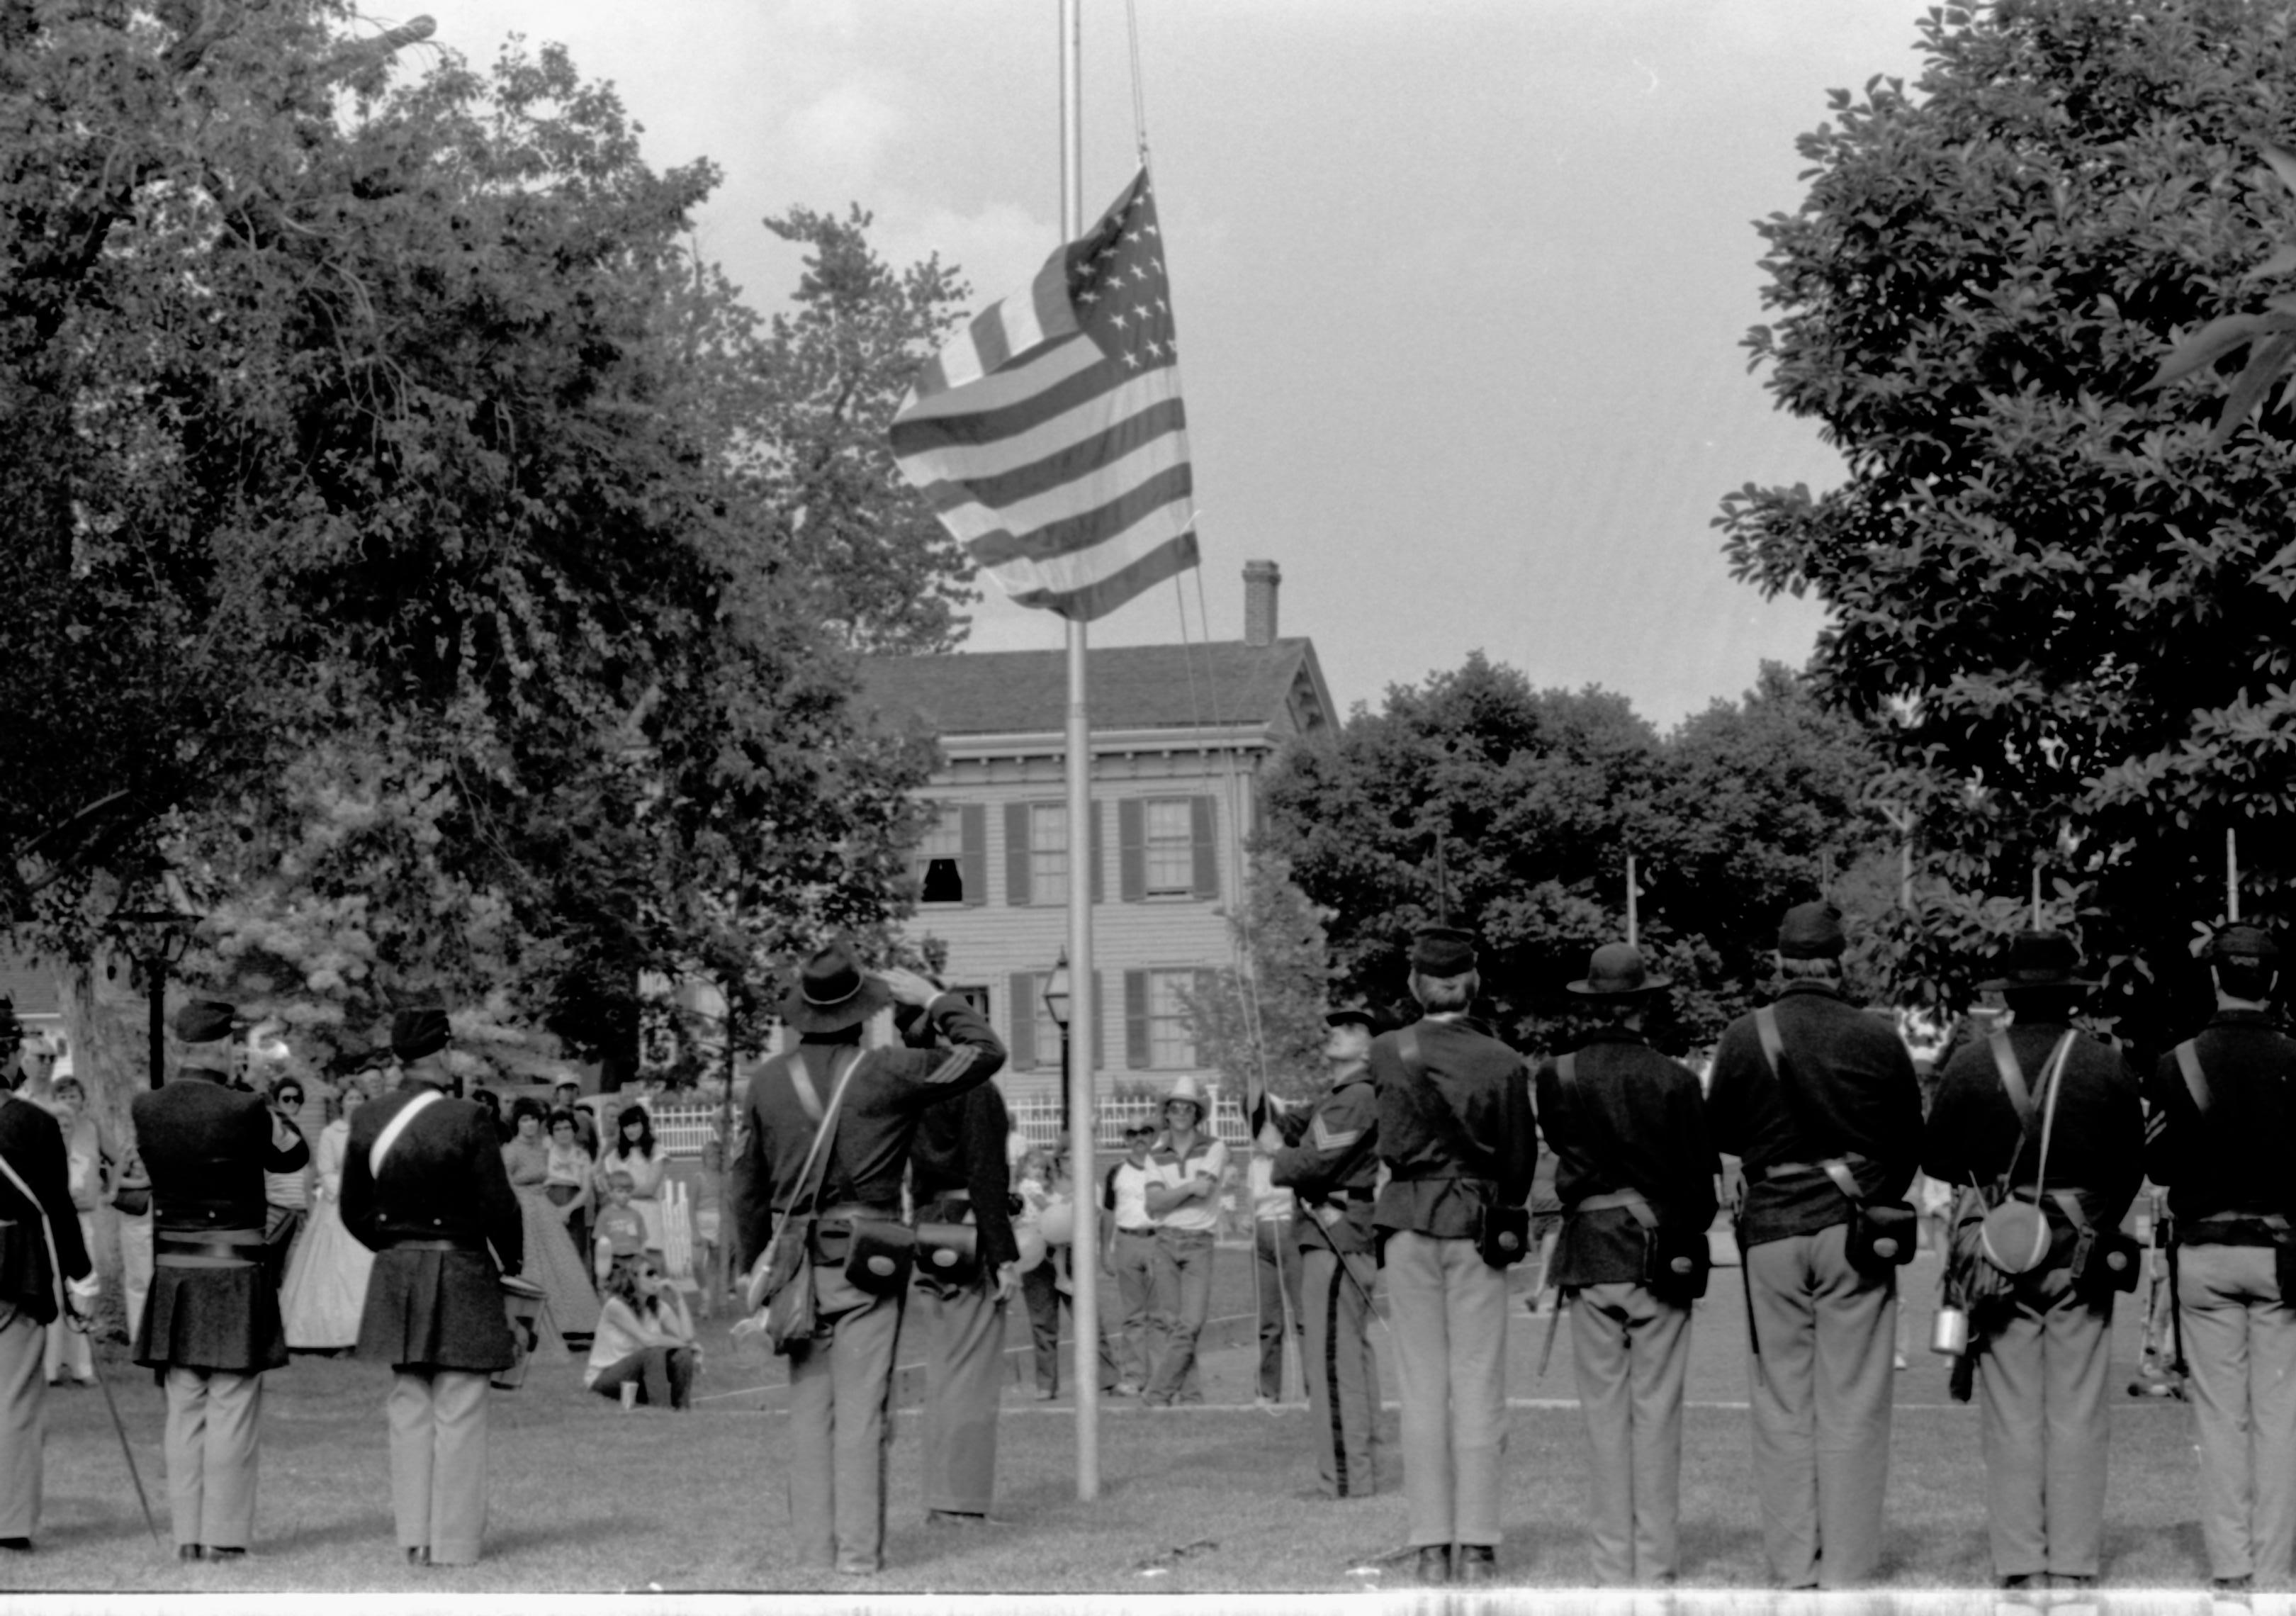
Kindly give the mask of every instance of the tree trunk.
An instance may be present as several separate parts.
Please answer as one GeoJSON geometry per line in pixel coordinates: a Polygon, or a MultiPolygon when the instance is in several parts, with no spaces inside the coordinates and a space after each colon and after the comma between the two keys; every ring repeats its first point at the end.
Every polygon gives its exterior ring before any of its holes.
{"type": "MultiPolygon", "coordinates": [[[[133,1097],[145,1089],[148,1062],[148,1002],[127,988],[126,964],[122,961],[118,980],[107,980],[102,964],[59,963],[51,972],[70,1044],[74,1070],[117,1161],[133,1136],[128,1109],[133,1097]]],[[[114,1278],[119,1265],[117,1217],[107,1204],[94,1218],[97,1250],[93,1253],[100,1274],[114,1278]]]]}

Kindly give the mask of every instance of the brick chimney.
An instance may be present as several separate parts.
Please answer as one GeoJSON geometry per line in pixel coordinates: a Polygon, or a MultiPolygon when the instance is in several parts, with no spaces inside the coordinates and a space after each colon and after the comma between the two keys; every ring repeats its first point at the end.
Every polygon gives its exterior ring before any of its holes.
{"type": "Polygon", "coordinates": [[[1247,645],[1265,648],[1273,644],[1278,635],[1278,589],[1281,579],[1280,568],[1271,560],[1248,561],[1242,570],[1245,589],[1244,639],[1247,645]]]}

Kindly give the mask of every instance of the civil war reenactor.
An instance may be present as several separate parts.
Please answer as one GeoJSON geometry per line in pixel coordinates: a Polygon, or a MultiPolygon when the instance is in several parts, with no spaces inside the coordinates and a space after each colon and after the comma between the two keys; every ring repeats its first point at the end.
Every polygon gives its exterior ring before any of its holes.
{"type": "Polygon", "coordinates": [[[43,1494],[45,1326],[59,1317],[58,1279],[63,1279],[71,1311],[85,1317],[94,1309],[98,1284],[70,1196],[65,1145],[59,1123],[52,1112],[16,1095],[14,1055],[20,1033],[12,1005],[0,998],[0,1054],[8,1058],[6,1090],[0,1099],[0,1551],[29,1553],[39,1525],[43,1494]]]}
{"type": "Polygon", "coordinates": [[[1378,1105],[1377,1148],[1390,1177],[1374,1204],[1401,1400],[1401,1438],[1410,1544],[1418,1549],[1415,1571],[1422,1584],[1496,1582],[1500,1530],[1500,1464],[1505,1428],[1506,1265],[1525,1254],[1537,1147],[1525,1064],[1516,1054],[1469,1019],[1480,986],[1474,940],[1469,931],[1438,925],[1416,931],[1409,956],[1409,989],[1423,1013],[1417,1021],[1374,1038],[1367,1054],[1378,1105]]]}
{"type": "Polygon", "coordinates": [[[135,1341],[135,1362],[155,1369],[167,1392],[166,1463],[177,1555],[185,1560],[244,1558],[251,1542],[258,1466],[262,1374],[289,1362],[277,1294],[262,1265],[266,1209],[264,1173],[299,1171],[309,1158],[307,1144],[257,1095],[231,1087],[233,1006],[199,998],[178,1010],[173,1025],[180,1054],[174,1078],[160,1089],[135,1096],[130,1108],[135,1134],[151,1184],[154,1212],[154,1273],[135,1341]]]}
{"type": "Polygon", "coordinates": [[[1715,1147],[1742,1159],[1746,1184],[1736,1219],[1751,1338],[1751,1399],[1754,1472],[1772,1583],[1786,1590],[1856,1586],[1874,1577],[1879,1558],[1890,1423],[1896,1316],[1895,1252],[1863,1238],[1871,1208],[1900,1201],[1915,1171],[1923,1127],[1918,1078],[1893,1021],[1853,1006],[1840,988],[1846,938],[1839,911],[1823,901],[1793,906],[1782,920],[1775,961],[1784,986],[1772,1005],[1733,1021],[1718,1044],[1708,1096],[1707,1124],[1715,1147]]]}
{"type": "Polygon", "coordinates": [[[480,1559],[488,1514],[488,1381],[516,1360],[500,1281],[521,1269],[524,1256],[522,1215],[507,1177],[493,1122],[480,1105],[454,1097],[448,1012],[439,1005],[400,1010],[392,1020],[391,1047],[403,1073],[397,1091],[357,1111],[347,1138],[340,1211],[348,1232],[375,1253],[354,1355],[390,1366],[395,1378],[386,1404],[397,1539],[410,1565],[469,1565],[480,1559]]]}
{"type": "Polygon", "coordinates": [[[1693,1304],[1705,1288],[1707,1230],[1716,1213],[1718,1159],[1709,1138],[1698,1078],[1651,1046],[1643,1035],[1646,1010],[1671,979],[1650,973],[1638,947],[1614,942],[1594,950],[1587,974],[1567,988],[1591,1000],[1607,1022],[1578,1049],[1543,1064],[1535,1077],[1535,1102],[1545,1140],[1556,1160],[1555,1187],[1564,1217],[1549,1279],[1571,1317],[1577,1384],[1590,1441],[1594,1488],[1590,1503],[1595,1580],[1603,1586],[1670,1585],[1677,1576],[1683,1402],[1693,1304]]]}
{"type": "Polygon", "coordinates": [[[744,1267],[755,1268],[779,1219],[815,1212],[809,1255],[816,1321],[812,1335],[790,1349],[789,1460],[784,1467],[797,1562],[868,1576],[882,1568],[885,1473],[891,1437],[890,1412],[895,1351],[908,1281],[905,1271],[878,1279],[866,1261],[849,1267],[849,1258],[877,1243],[874,1229],[900,1221],[901,1185],[922,1113],[984,1084],[1004,1062],[1004,1050],[986,1021],[966,1000],[903,968],[865,972],[849,947],[832,942],[808,957],[780,1008],[783,1020],[800,1035],[797,1046],[769,1062],[750,1081],[743,1149],[734,1161],[728,1196],[744,1267]],[[922,1010],[941,1048],[859,1048],[868,1019],[896,1002],[922,1010]],[[829,1123],[828,1148],[814,1158],[815,1137],[829,1123]]]}
{"type": "Polygon", "coordinates": [[[1373,1212],[1376,1198],[1378,1103],[1367,1061],[1376,1023],[1365,1006],[1348,1004],[1327,1013],[1324,1054],[1330,1087],[1311,1103],[1290,1104],[1272,1095],[1253,1124],[1277,1128],[1283,1142],[1272,1158],[1272,1182],[1290,1187],[1299,1199],[1294,1240],[1301,1260],[1301,1304],[1309,1425],[1322,1491],[1334,1498],[1368,1497],[1377,1491],[1379,1382],[1368,1331],[1377,1269],[1373,1212]]]}
{"type": "Polygon", "coordinates": [[[2177,1231],[2175,1271],[2201,1450],[2201,1522],[2214,1586],[2226,1594],[2288,1586],[2296,1544],[2296,1249],[2290,1230],[2296,1215],[2296,1178],[2289,1161],[2290,1140],[2296,1136],[2296,1045],[2273,1014],[2281,954],[2271,934],[2254,925],[2234,924],[2218,930],[2204,949],[2218,1008],[2206,1028],[2159,1062],[2147,1089],[2150,1113],[2145,1162],[2150,1178],[2168,1188],[2177,1231]]]}
{"type": "Polygon", "coordinates": [[[1956,1251],[1986,1267],[1971,1296],[1970,1329],[1988,1481],[1988,1525],[1995,1573],[2005,1588],[2089,1587],[2098,1576],[2107,1463],[2107,1391],[2112,1294],[2136,1276],[2136,1249],[2117,1230],[2144,1175],[2140,1083],[2120,1053],[2071,1027],[2072,1014],[2095,982],[2080,979],[2078,946],[2064,933],[2028,931],[2011,939],[2002,975],[1979,987],[2002,994],[2013,1024],[1961,1047],[1942,1070],[1923,1137],[1922,1168],[1934,1178],[1968,1188],[1956,1219],[1956,1251]]]}
{"type": "MultiPolygon", "coordinates": [[[[921,1113],[910,1158],[911,1194],[922,1232],[931,1226],[969,1230],[970,1258],[951,1258],[949,1272],[938,1269],[932,1252],[921,1246],[913,1302],[922,1326],[920,1344],[926,1372],[922,1440],[928,1522],[940,1525],[973,1526],[988,1521],[993,1499],[1007,1308],[1019,1284],[1019,1250],[1011,1218],[1007,1106],[995,1084],[982,1084],[921,1113]]],[[[904,1004],[895,1009],[895,1022],[910,1049],[946,1051],[949,1047],[922,1006],[904,1004]]]]}

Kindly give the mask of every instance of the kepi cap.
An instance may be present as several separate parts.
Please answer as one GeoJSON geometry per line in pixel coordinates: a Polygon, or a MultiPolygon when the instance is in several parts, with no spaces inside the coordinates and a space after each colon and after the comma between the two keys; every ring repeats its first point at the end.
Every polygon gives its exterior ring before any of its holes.
{"type": "Polygon", "coordinates": [[[436,1053],[448,1044],[450,1034],[447,1013],[443,1006],[430,1005],[401,1010],[394,1015],[391,1029],[391,1053],[401,1062],[415,1060],[436,1053]]]}
{"type": "Polygon", "coordinates": [[[1586,978],[1567,983],[1569,992],[1586,997],[1630,997],[1658,991],[1670,985],[1671,978],[1649,974],[1640,950],[1632,944],[1617,942],[1602,945],[1593,951],[1586,978]]]}
{"type": "Polygon", "coordinates": [[[1841,911],[1829,902],[1817,900],[1794,906],[1786,912],[1779,929],[1777,950],[1782,956],[1792,958],[1837,958],[1845,952],[1847,941],[1841,911]]]}
{"type": "Polygon", "coordinates": [[[196,999],[187,1003],[178,1010],[173,1021],[174,1030],[178,1039],[187,1044],[204,1044],[224,1039],[230,1036],[236,1016],[233,1006],[217,999],[196,999]]]}
{"type": "Polygon", "coordinates": [[[1378,1021],[1366,1006],[1358,1002],[1351,1002],[1335,1007],[1326,1013],[1324,1019],[1327,1026],[1335,1028],[1345,1025],[1359,1025],[1374,1033],[1378,1032],[1378,1021]]]}
{"type": "Polygon", "coordinates": [[[1409,962],[1413,971],[1430,977],[1442,978],[1461,975],[1475,970],[1477,963],[1474,934],[1465,930],[1444,925],[1423,926],[1414,932],[1409,962]]]}

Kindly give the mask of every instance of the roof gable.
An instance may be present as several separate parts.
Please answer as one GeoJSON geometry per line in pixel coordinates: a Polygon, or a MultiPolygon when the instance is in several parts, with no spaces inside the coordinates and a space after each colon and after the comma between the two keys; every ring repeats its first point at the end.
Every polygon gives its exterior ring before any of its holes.
{"type": "MultiPolygon", "coordinates": [[[[1194,729],[1217,725],[1263,725],[1285,735],[1319,728],[1332,720],[1329,700],[1310,640],[1292,637],[1259,647],[1242,642],[1107,647],[1088,651],[1092,723],[1096,730],[1194,729]]],[[[873,657],[864,660],[862,701],[894,721],[918,721],[942,735],[1060,734],[1066,723],[1067,697],[1065,650],[873,657]]]]}

